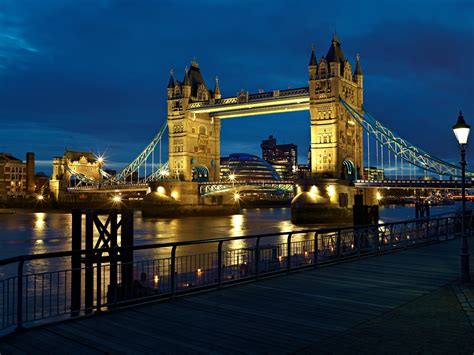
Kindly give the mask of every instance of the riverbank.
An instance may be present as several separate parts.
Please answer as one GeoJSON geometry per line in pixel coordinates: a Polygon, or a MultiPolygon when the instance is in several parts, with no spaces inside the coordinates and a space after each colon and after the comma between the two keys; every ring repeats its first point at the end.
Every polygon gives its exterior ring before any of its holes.
{"type": "Polygon", "coordinates": [[[0,215],[9,214],[21,214],[40,213],[38,212],[45,213],[55,213],[62,214],[69,213],[71,212],[67,210],[63,210],[52,208],[0,208],[0,215]]]}

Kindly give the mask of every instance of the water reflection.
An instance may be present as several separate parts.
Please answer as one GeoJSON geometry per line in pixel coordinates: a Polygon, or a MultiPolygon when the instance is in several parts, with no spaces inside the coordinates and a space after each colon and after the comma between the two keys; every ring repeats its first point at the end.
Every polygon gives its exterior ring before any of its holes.
{"type": "Polygon", "coordinates": [[[35,237],[40,239],[43,238],[46,232],[46,224],[45,219],[46,213],[40,212],[42,213],[36,213],[34,214],[35,218],[34,221],[33,234],[35,237]]]}
{"type": "Polygon", "coordinates": [[[242,214],[235,214],[237,215],[232,215],[230,218],[230,226],[231,228],[229,232],[229,236],[231,237],[235,237],[244,235],[245,226],[244,225],[244,215],[242,214]]]}
{"type": "MultiPolygon", "coordinates": [[[[136,212],[134,222],[134,244],[166,243],[180,241],[228,237],[256,234],[288,232],[308,228],[324,227],[323,225],[301,226],[296,226],[291,223],[291,212],[289,208],[279,208],[267,209],[266,208],[243,210],[241,214],[230,216],[167,218],[142,218],[140,213],[136,212]]],[[[0,215],[0,259],[25,254],[70,250],[71,246],[71,215],[58,213],[27,213],[19,214],[0,215]]],[[[387,223],[395,220],[410,219],[414,217],[414,208],[398,206],[393,208],[384,207],[380,208],[380,219],[387,223]]],[[[178,255],[216,252],[218,243],[178,248],[178,255]]],[[[164,248],[146,252],[136,253],[136,260],[153,259],[169,257],[171,248],[164,248]]],[[[253,242],[246,243],[242,240],[234,240],[224,244],[225,249],[238,249],[252,246],[253,242]]],[[[432,215],[456,210],[458,206],[432,207],[432,215]]],[[[60,264],[60,268],[67,268],[69,264],[69,258],[54,261],[60,264]]],[[[277,239],[278,243],[286,243],[288,237],[285,235],[277,239]]],[[[262,244],[269,244],[271,239],[262,239],[262,244]]],[[[294,240],[299,240],[298,235],[294,235],[294,240]]],[[[35,271],[40,272],[36,267],[35,271]]]]}

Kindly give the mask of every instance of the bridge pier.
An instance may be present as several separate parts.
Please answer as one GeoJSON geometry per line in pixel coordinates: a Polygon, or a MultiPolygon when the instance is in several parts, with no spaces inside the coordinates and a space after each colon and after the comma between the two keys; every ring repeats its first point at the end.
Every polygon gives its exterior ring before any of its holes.
{"type": "Polygon", "coordinates": [[[239,213],[240,209],[239,201],[234,198],[234,193],[230,191],[214,196],[207,197],[199,195],[199,182],[183,181],[173,181],[169,182],[156,182],[150,183],[151,192],[144,197],[142,204],[142,215],[146,217],[169,217],[191,215],[227,215],[239,213]]]}
{"type": "Polygon", "coordinates": [[[338,222],[344,223],[348,223],[352,222],[352,209],[355,202],[355,195],[362,195],[364,205],[374,205],[378,204],[377,197],[377,189],[358,189],[345,180],[333,179],[310,179],[299,181],[295,186],[295,197],[291,203],[291,214],[292,222],[296,224],[314,224],[338,222]]]}

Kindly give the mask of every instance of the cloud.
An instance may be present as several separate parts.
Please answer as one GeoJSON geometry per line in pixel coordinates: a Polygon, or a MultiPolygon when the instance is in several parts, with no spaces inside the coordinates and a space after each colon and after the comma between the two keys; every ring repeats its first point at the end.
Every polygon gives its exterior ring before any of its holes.
{"type": "MultiPolygon", "coordinates": [[[[351,60],[360,51],[365,77],[365,102],[374,115],[401,135],[435,155],[456,156],[457,148],[451,141],[450,127],[460,107],[464,109],[466,118],[474,117],[472,95],[474,91],[473,70],[470,60],[473,53],[472,1],[402,1],[395,3],[376,1],[357,2],[341,0],[336,7],[330,2],[296,1],[289,6],[287,1],[272,1],[271,5],[249,1],[158,1],[138,2],[105,0],[99,1],[48,0],[40,1],[7,0],[0,5],[0,121],[13,123],[0,133],[1,149],[23,153],[34,149],[45,161],[65,148],[107,150],[111,160],[118,162],[130,161],[146,146],[167,116],[166,89],[169,70],[172,66],[180,79],[191,57],[196,56],[208,85],[212,88],[214,76],[218,74],[223,95],[232,96],[242,88],[255,92],[260,88],[269,90],[306,85],[310,45],[315,41],[318,57],[326,53],[333,32],[336,27],[346,55],[351,60]]],[[[309,114],[281,115],[274,119],[266,116],[223,122],[222,154],[245,150],[259,155],[261,140],[273,133],[281,143],[292,142],[299,144],[300,161],[304,161],[309,141],[309,114]]]]}

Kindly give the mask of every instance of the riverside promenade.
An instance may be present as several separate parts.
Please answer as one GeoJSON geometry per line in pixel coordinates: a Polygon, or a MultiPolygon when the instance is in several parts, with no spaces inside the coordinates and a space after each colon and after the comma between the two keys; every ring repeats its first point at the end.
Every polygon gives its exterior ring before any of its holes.
{"type": "Polygon", "coordinates": [[[0,340],[1,354],[28,353],[210,353],[447,353],[472,354],[474,350],[474,292],[472,286],[462,286],[458,283],[460,264],[459,250],[461,240],[457,239],[349,262],[296,272],[201,293],[193,294],[94,316],[51,324],[9,335],[0,340]]]}

